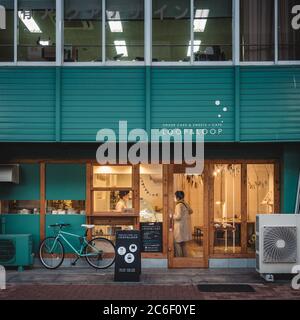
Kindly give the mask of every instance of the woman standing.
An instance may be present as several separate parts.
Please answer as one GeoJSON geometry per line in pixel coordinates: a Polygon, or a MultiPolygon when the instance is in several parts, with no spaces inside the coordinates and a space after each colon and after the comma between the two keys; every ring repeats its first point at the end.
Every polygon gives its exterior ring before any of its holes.
{"type": "Polygon", "coordinates": [[[175,257],[186,257],[187,255],[186,242],[192,240],[192,236],[190,216],[193,212],[193,211],[189,205],[184,199],[184,191],[175,191],[175,212],[173,216],[174,224],[174,235],[175,257]]]}

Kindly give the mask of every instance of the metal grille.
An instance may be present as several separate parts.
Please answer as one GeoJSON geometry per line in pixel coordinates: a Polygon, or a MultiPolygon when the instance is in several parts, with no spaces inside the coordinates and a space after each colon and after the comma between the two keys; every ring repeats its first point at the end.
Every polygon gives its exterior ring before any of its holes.
{"type": "Polygon", "coordinates": [[[15,258],[16,251],[15,249],[15,245],[13,241],[14,240],[4,239],[0,239],[0,263],[7,263],[13,261],[15,258]]]}
{"type": "Polygon", "coordinates": [[[264,227],[263,242],[263,261],[266,263],[295,263],[297,260],[297,227],[280,226],[278,227],[264,227]]]}

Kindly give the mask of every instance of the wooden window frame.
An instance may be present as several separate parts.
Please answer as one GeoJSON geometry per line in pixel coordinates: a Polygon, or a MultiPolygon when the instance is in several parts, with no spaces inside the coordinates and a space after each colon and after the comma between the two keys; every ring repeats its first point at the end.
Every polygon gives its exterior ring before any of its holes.
{"type": "Polygon", "coordinates": [[[255,253],[249,253],[247,249],[247,226],[248,222],[247,201],[247,164],[274,164],[274,213],[280,213],[280,159],[217,159],[215,160],[207,160],[209,173],[208,184],[208,190],[209,196],[208,203],[209,211],[208,209],[209,219],[209,258],[255,258],[255,253]],[[212,174],[214,164],[241,164],[241,253],[214,253],[214,198],[214,180],[212,174]]]}

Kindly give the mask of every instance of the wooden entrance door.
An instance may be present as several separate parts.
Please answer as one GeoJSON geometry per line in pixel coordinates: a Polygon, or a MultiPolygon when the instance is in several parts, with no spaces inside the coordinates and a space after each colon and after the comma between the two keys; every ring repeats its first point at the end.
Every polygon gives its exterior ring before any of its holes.
{"type": "Polygon", "coordinates": [[[168,264],[170,268],[204,268],[208,267],[208,241],[209,237],[208,232],[208,191],[207,184],[208,177],[206,165],[202,175],[185,175],[185,166],[179,165],[170,165],[167,170],[168,180],[168,188],[167,192],[168,196],[168,264]],[[190,232],[189,232],[191,240],[183,243],[178,243],[174,237],[174,225],[180,223],[180,220],[174,221],[175,204],[174,195],[175,191],[183,191],[185,194],[185,201],[192,207],[193,212],[190,216],[190,232]]]}

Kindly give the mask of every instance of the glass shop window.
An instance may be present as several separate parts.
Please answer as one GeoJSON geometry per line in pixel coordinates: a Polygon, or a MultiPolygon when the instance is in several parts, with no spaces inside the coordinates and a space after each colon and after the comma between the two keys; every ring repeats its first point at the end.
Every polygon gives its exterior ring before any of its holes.
{"type": "Polygon", "coordinates": [[[241,61],[274,61],[274,0],[241,0],[240,5],[240,57],[241,61]]]}
{"type": "Polygon", "coordinates": [[[26,215],[31,214],[39,214],[40,210],[40,201],[38,200],[2,200],[1,199],[0,204],[1,213],[6,214],[22,214],[26,215]]]}
{"type": "Polygon", "coordinates": [[[14,1],[12,0],[0,0],[0,8],[1,12],[5,12],[5,21],[0,20],[0,62],[12,62],[14,59],[14,1]]]}
{"type": "Polygon", "coordinates": [[[194,61],[225,61],[232,60],[232,0],[226,0],[220,1],[218,0],[194,0],[194,24],[193,28],[194,36],[194,44],[193,49],[194,57],[194,61]]]}
{"type": "Polygon", "coordinates": [[[99,225],[97,224],[93,230],[93,236],[96,237],[103,237],[108,239],[112,241],[113,242],[115,242],[116,231],[123,230],[133,230],[135,226],[131,225],[99,225]]]}
{"type": "Polygon", "coordinates": [[[56,57],[56,50],[55,46],[56,36],[56,19],[55,0],[20,0],[18,3],[18,61],[55,61],[56,57]]]}
{"type": "Polygon", "coordinates": [[[278,19],[279,23],[279,60],[300,60],[300,0],[279,0],[279,15],[278,19]]]}
{"type": "Polygon", "coordinates": [[[248,164],[247,167],[247,228],[248,232],[247,239],[248,252],[255,252],[255,222],[257,214],[267,214],[274,213],[274,164],[248,164]]]}
{"type": "Polygon", "coordinates": [[[163,182],[162,165],[149,165],[141,164],[140,167],[140,222],[163,222],[163,182]]]}
{"type": "Polygon", "coordinates": [[[106,60],[111,61],[144,61],[144,0],[108,0],[106,3],[106,60]]]}
{"type": "Polygon", "coordinates": [[[214,253],[241,253],[241,171],[241,164],[215,164],[213,173],[214,181],[214,253]]]}
{"type": "Polygon", "coordinates": [[[153,0],[152,5],[152,58],[154,62],[160,61],[190,61],[191,49],[190,18],[191,13],[190,10],[190,0],[153,0]]]}
{"type": "Polygon", "coordinates": [[[46,212],[52,214],[62,215],[69,214],[80,214],[84,215],[85,213],[85,200],[47,200],[47,205],[46,212]]]}
{"type": "Polygon", "coordinates": [[[89,62],[102,61],[102,0],[65,0],[64,7],[64,62],[89,62]]]}
{"type": "Polygon", "coordinates": [[[132,202],[132,166],[93,166],[93,210],[95,213],[116,212],[133,213],[132,202]]]}

